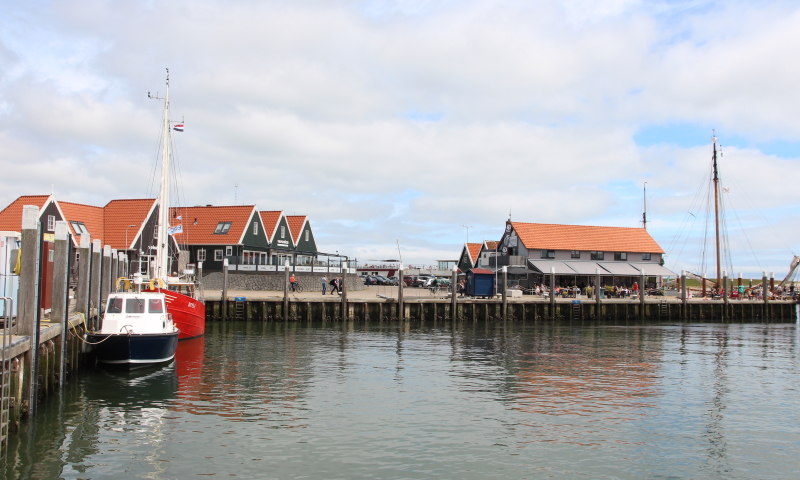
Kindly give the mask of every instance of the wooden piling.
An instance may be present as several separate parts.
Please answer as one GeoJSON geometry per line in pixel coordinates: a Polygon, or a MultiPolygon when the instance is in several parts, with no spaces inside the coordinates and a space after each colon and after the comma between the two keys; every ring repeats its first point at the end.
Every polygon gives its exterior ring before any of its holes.
{"type": "Polygon", "coordinates": [[[38,377],[39,358],[38,354],[40,314],[40,253],[41,237],[39,219],[39,207],[26,205],[23,206],[21,238],[22,242],[21,263],[19,284],[18,329],[19,334],[30,338],[30,347],[24,357],[24,363],[27,367],[27,375],[24,376],[22,398],[27,405],[28,415],[35,415],[37,407],[38,377]]]}
{"type": "Polygon", "coordinates": [[[342,321],[346,321],[348,317],[348,310],[347,291],[346,284],[347,268],[347,264],[348,263],[344,262],[342,268],[342,275],[340,289],[341,294],[342,298],[342,305],[341,309],[342,315],[342,321]]]}
{"type": "Polygon", "coordinates": [[[103,249],[101,281],[100,298],[100,303],[97,305],[99,310],[105,303],[109,295],[111,287],[111,249],[110,245],[105,245],[103,249]]]}
{"type": "Polygon", "coordinates": [[[451,315],[453,323],[455,330],[455,323],[457,319],[457,305],[458,301],[457,299],[458,295],[457,290],[457,285],[458,267],[454,266],[452,271],[451,290],[452,303],[451,306],[451,315]]]}
{"type": "Polygon", "coordinates": [[[66,370],[66,358],[68,326],[69,295],[68,288],[69,264],[71,242],[66,221],[56,221],[55,236],[55,242],[53,269],[53,282],[51,316],[51,322],[57,322],[61,324],[61,334],[59,338],[59,355],[56,362],[59,378],[59,387],[63,387],[66,370]]]}
{"type": "Polygon", "coordinates": [[[505,264],[502,268],[502,313],[502,318],[504,322],[507,320],[508,301],[507,298],[507,267],[505,264]]]}
{"type": "Polygon", "coordinates": [[[91,308],[97,308],[99,313],[100,304],[102,272],[102,253],[100,240],[96,239],[92,242],[91,263],[91,271],[89,295],[89,306],[90,310],[88,315],[91,316],[91,308]]]}
{"type": "Polygon", "coordinates": [[[221,313],[223,321],[227,320],[228,312],[227,308],[228,286],[228,274],[229,266],[228,259],[224,259],[223,264],[223,276],[222,299],[221,297],[222,305],[222,309],[221,313]]]}
{"type": "Polygon", "coordinates": [[[398,297],[398,320],[403,321],[405,317],[404,304],[404,290],[405,284],[404,280],[403,267],[401,263],[399,270],[398,297]]]}
{"type": "Polygon", "coordinates": [[[111,262],[110,283],[111,281],[110,290],[111,292],[115,292],[118,289],[116,288],[117,278],[120,276],[119,271],[119,255],[117,249],[111,248],[111,262]]]}
{"type": "Polygon", "coordinates": [[[76,311],[84,314],[88,319],[89,309],[89,290],[91,266],[91,239],[89,233],[80,234],[80,243],[78,251],[79,258],[78,269],[78,277],[75,296],[76,298],[76,311]]]}

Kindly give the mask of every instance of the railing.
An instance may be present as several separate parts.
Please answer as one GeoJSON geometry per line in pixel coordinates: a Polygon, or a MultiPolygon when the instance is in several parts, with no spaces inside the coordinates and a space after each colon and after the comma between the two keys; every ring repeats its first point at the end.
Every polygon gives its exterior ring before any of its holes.
{"type": "MultiPolygon", "coordinates": [[[[13,303],[13,299],[9,297],[1,297],[4,312],[3,319],[2,339],[0,339],[2,346],[2,354],[0,357],[0,448],[2,448],[2,456],[6,455],[8,440],[10,405],[10,380],[11,360],[6,357],[8,350],[11,336],[14,329],[12,325],[13,303]]],[[[62,331],[62,336],[66,333],[62,331]]]]}

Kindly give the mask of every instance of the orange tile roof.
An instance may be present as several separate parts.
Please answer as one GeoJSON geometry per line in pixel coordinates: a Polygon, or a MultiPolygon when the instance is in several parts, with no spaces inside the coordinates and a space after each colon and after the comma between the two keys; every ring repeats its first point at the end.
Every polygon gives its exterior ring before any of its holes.
{"type": "Polygon", "coordinates": [[[231,245],[238,244],[255,208],[252,204],[248,206],[210,206],[188,207],[175,207],[170,209],[170,225],[183,224],[183,233],[174,235],[176,239],[180,244],[199,245],[231,245]],[[213,234],[220,222],[232,222],[231,226],[227,234],[213,234]],[[176,220],[176,216],[182,216],[182,220],[176,220]]]}
{"type": "Polygon", "coordinates": [[[498,247],[500,242],[498,241],[485,241],[486,248],[489,250],[496,250],[498,247]]]}
{"type": "Polygon", "coordinates": [[[482,244],[478,243],[466,243],[470,257],[471,262],[474,266],[478,259],[482,245],[482,244]]]}
{"type": "Polygon", "coordinates": [[[23,206],[28,205],[34,205],[41,208],[51,196],[49,195],[31,195],[27,196],[21,196],[0,212],[0,231],[10,231],[21,232],[22,226],[22,214],[23,206]]]}
{"type": "Polygon", "coordinates": [[[126,199],[122,200],[113,200],[104,207],[104,231],[103,244],[109,244],[113,248],[120,250],[127,249],[133,241],[156,203],[156,199],[126,199]],[[130,225],[135,227],[126,228],[130,225]],[[126,246],[126,236],[128,244],[126,246]]]}
{"type": "Polygon", "coordinates": [[[297,245],[300,236],[304,225],[306,221],[307,217],[306,215],[292,215],[285,217],[287,220],[294,244],[297,245]]]}
{"type": "Polygon", "coordinates": [[[59,204],[67,222],[68,222],[69,228],[75,239],[79,242],[77,236],[80,232],[76,232],[70,222],[74,221],[83,223],[88,231],[92,240],[100,240],[101,244],[105,245],[104,236],[104,215],[103,208],[88,205],[59,201],[59,204]]]}
{"type": "Polygon", "coordinates": [[[272,240],[278,224],[283,213],[282,211],[261,211],[259,213],[261,217],[264,228],[267,234],[267,239],[270,243],[272,240]]]}
{"type": "Polygon", "coordinates": [[[526,249],[538,249],[600,251],[665,253],[644,228],[588,226],[566,225],[510,222],[526,249]]]}

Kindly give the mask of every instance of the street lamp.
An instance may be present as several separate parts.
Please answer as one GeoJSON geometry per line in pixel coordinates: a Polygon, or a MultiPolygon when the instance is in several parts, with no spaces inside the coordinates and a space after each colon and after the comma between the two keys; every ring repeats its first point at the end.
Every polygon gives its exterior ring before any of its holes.
{"type": "Polygon", "coordinates": [[[125,233],[126,231],[125,239],[126,237],[125,244],[125,248],[126,252],[129,248],[128,241],[128,228],[135,227],[135,225],[128,225],[126,228],[125,233]]]}
{"type": "Polygon", "coordinates": [[[470,243],[468,242],[469,236],[469,229],[474,227],[472,226],[462,225],[462,227],[466,228],[466,243],[470,243]]]}

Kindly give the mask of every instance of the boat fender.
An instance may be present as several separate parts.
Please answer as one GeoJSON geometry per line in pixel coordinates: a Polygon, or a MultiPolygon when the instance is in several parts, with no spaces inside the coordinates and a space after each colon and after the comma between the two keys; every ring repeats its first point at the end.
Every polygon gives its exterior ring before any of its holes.
{"type": "Polygon", "coordinates": [[[150,280],[149,285],[149,289],[151,290],[155,290],[155,286],[156,282],[158,284],[158,288],[161,289],[165,288],[165,284],[163,280],[159,278],[155,278],[150,280]]]}
{"type": "Polygon", "coordinates": [[[125,277],[119,277],[117,280],[116,284],[117,290],[119,290],[123,289],[123,284],[125,290],[130,290],[131,286],[131,283],[129,279],[125,277]]]}

